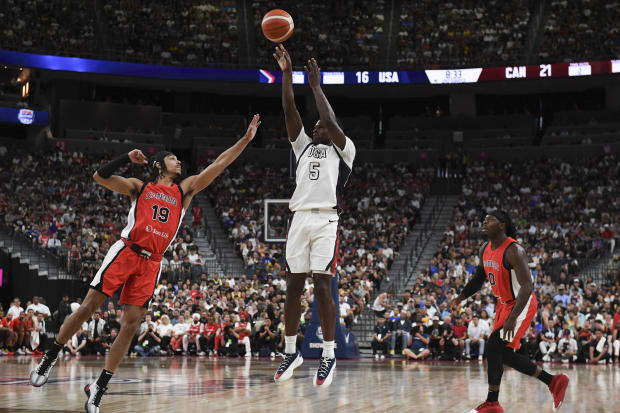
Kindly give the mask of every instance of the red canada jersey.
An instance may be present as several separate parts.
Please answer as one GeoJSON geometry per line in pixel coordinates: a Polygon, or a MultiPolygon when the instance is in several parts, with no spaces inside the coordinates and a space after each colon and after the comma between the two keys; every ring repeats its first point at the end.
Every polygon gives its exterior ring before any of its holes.
{"type": "Polygon", "coordinates": [[[211,334],[215,334],[217,332],[218,328],[218,324],[214,323],[208,323],[204,325],[204,330],[203,330],[205,335],[211,334]]]}
{"type": "Polygon", "coordinates": [[[198,335],[200,334],[202,329],[203,329],[203,325],[199,322],[196,324],[192,322],[189,327],[189,333],[192,335],[198,335]]]}
{"type": "Polygon", "coordinates": [[[9,325],[12,331],[18,331],[21,329],[22,325],[22,321],[18,318],[14,318],[10,323],[9,325]]]}
{"type": "Polygon", "coordinates": [[[497,249],[493,250],[490,242],[487,242],[483,251],[483,266],[494,295],[502,304],[513,304],[520,289],[520,285],[514,271],[505,259],[505,253],[509,246],[517,241],[509,236],[497,249]]]}
{"type": "Polygon", "coordinates": [[[33,330],[34,326],[32,319],[28,320],[25,320],[23,323],[23,324],[25,331],[29,331],[33,330]]]}
{"type": "Polygon", "coordinates": [[[128,239],[155,254],[163,254],[176,236],[185,212],[182,205],[183,193],[179,185],[168,186],[164,185],[158,185],[152,182],[144,184],[136,199],[132,203],[128,216],[127,225],[122,231],[121,236],[128,239]]]}
{"type": "MultiPolygon", "coordinates": [[[[250,330],[250,327],[248,323],[247,322],[243,322],[239,321],[241,322],[237,322],[235,327],[238,328],[250,330]]],[[[250,336],[250,334],[245,331],[241,331],[240,333],[239,331],[239,340],[241,340],[245,338],[250,336]]]]}

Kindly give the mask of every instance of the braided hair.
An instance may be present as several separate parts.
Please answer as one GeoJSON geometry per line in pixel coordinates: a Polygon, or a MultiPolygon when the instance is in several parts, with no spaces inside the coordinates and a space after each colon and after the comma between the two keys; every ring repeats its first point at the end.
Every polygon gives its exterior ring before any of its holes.
{"type": "Polygon", "coordinates": [[[517,236],[516,232],[516,228],[511,219],[509,215],[505,211],[499,210],[495,210],[487,214],[496,218],[501,222],[505,224],[506,230],[506,236],[514,238],[517,236]]]}

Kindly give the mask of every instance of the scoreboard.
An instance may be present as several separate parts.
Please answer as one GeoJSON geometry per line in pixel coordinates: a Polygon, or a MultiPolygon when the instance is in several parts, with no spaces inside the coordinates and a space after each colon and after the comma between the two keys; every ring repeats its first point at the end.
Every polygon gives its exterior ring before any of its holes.
{"type": "MultiPolygon", "coordinates": [[[[406,71],[400,70],[388,71],[322,72],[322,83],[336,85],[377,84],[454,84],[504,80],[570,77],[620,73],[620,59],[604,61],[527,65],[486,68],[451,69],[406,71]]],[[[281,83],[281,73],[276,71],[261,70],[260,82],[265,83],[281,83]]],[[[293,72],[293,82],[299,84],[308,83],[304,71],[293,72]]]]}
{"type": "MultiPolygon", "coordinates": [[[[346,71],[322,71],[322,84],[331,85],[419,84],[462,84],[504,80],[571,77],[616,74],[620,73],[620,60],[509,66],[501,67],[429,70],[395,70],[372,71],[368,70],[346,71]]],[[[0,50],[0,64],[49,70],[162,79],[210,81],[217,82],[262,83],[281,83],[282,74],[279,70],[265,69],[243,69],[155,65],[37,54],[0,50]]],[[[307,77],[304,71],[293,71],[293,80],[294,84],[307,84],[307,77]]]]}

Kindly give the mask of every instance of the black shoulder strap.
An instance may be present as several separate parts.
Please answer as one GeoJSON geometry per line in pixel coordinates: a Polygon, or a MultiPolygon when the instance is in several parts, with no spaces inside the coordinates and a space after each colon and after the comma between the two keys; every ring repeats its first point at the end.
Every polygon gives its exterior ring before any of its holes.
{"type": "Polygon", "coordinates": [[[480,257],[481,261],[482,261],[484,253],[489,243],[489,241],[485,241],[487,242],[484,242],[480,250],[481,251],[480,257]]]}

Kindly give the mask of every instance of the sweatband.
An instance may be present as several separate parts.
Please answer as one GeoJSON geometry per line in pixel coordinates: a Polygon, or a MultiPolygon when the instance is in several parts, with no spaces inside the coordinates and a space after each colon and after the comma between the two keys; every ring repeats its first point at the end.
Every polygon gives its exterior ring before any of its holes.
{"type": "Polygon", "coordinates": [[[129,155],[126,153],[114,159],[102,166],[97,170],[98,175],[105,179],[109,178],[113,173],[116,170],[120,167],[130,162],[129,155]]]}

